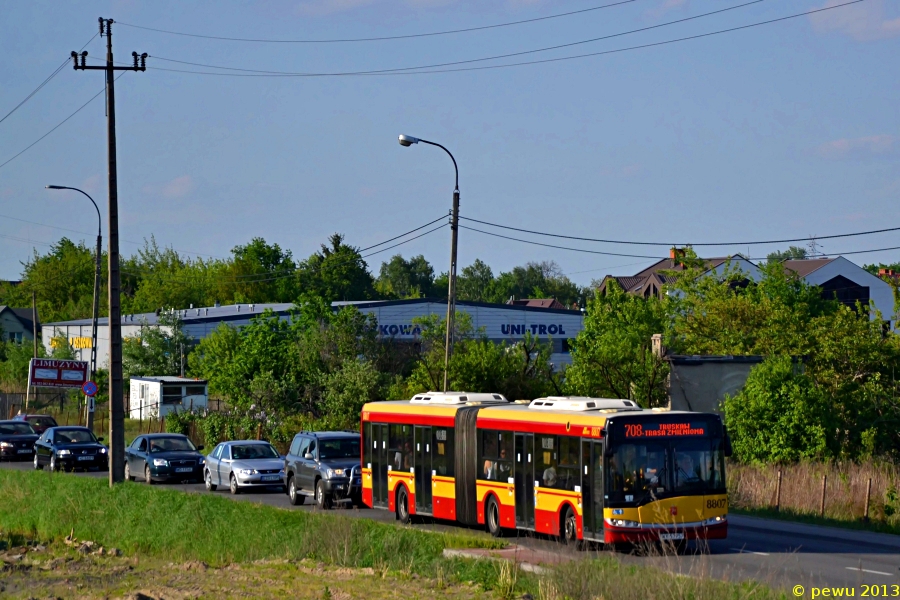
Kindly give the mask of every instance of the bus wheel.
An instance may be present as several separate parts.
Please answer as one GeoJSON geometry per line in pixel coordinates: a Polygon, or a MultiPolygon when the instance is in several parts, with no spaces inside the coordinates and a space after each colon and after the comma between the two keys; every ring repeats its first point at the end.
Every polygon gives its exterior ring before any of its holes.
{"type": "Polygon", "coordinates": [[[487,524],[487,528],[490,534],[494,537],[501,537],[503,532],[500,524],[499,507],[495,498],[491,497],[488,501],[486,509],[485,518],[487,524]]]}
{"type": "Polygon", "coordinates": [[[401,487],[397,495],[396,518],[403,524],[409,524],[411,521],[411,516],[409,510],[409,504],[408,493],[404,487],[401,487]]]}
{"type": "Polygon", "coordinates": [[[571,507],[566,507],[561,525],[561,540],[568,545],[575,545],[579,550],[581,545],[577,535],[577,524],[575,515],[571,507]]]}

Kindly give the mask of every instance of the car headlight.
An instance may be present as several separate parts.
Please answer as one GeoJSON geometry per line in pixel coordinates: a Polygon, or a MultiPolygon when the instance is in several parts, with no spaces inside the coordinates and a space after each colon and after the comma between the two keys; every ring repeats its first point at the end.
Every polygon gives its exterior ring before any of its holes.
{"type": "Polygon", "coordinates": [[[701,525],[705,526],[716,525],[721,524],[727,521],[727,516],[723,515],[714,517],[703,520],[701,525]]]}
{"type": "Polygon", "coordinates": [[[5,448],[13,448],[14,446],[14,444],[9,442],[0,442],[0,447],[5,448]]]}
{"type": "Polygon", "coordinates": [[[335,471],[329,468],[326,468],[325,471],[326,478],[331,478],[335,476],[335,471]]]}
{"type": "Polygon", "coordinates": [[[99,451],[100,454],[105,454],[107,453],[107,449],[104,447],[105,448],[101,448],[99,451]]]}
{"type": "Polygon", "coordinates": [[[610,525],[614,527],[632,528],[636,528],[640,527],[640,523],[635,521],[619,519],[606,519],[606,522],[610,525]]]}
{"type": "Polygon", "coordinates": [[[205,458],[201,456],[198,460],[198,464],[201,465],[205,464],[205,458]]]}
{"type": "Polygon", "coordinates": [[[282,469],[278,472],[278,475],[283,476],[284,476],[286,470],[282,469]]]}
{"type": "Polygon", "coordinates": [[[257,470],[253,469],[239,469],[238,472],[241,475],[247,476],[257,474],[258,472],[257,470]]]}
{"type": "Polygon", "coordinates": [[[154,460],[153,458],[153,465],[159,467],[165,467],[169,466],[169,464],[167,460],[159,458],[155,458],[154,460]]]}
{"type": "Polygon", "coordinates": [[[71,453],[71,451],[66,449],[61,449],[63,450],[60,450],[56,453],[60,456],[64,456],[72,454],[71,453]]]}

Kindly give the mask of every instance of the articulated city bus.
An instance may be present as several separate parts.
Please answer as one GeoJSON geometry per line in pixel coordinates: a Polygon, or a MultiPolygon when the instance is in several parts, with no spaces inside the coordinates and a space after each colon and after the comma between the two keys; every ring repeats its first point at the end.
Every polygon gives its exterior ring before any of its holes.
{"type": "Polygon", "coordinates": [[[519,529],[554,535],[571,544],[588,540],[606,543],[698,539],[721,539],[727,537],[727,497],[723,459],[731,450],[720,417],[714,414],[644,410],[631,401],[575,397],[551,397],[510,403],[503,395],[429,392],[409,400],[367,403],[362,410],[363,460],[363,500],[369,507],[391,510],[405,523],[415,514],[485,526],[495,537],[507,530],[519,529]]]}

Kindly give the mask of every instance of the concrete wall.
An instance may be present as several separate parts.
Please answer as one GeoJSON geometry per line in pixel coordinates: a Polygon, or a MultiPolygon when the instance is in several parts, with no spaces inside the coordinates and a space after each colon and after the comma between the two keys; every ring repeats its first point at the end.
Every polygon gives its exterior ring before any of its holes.
{"type": "Polygon", "coordinates": [[[669,360],[671,367],[669,389],[671,410],[684,410],[689,411],[721,413],[720,406],[726,395],[734,395],[743,388],[752,367],[762,362],[763,357],[709,357],[705,356],[693,357],[671,356],[669,360]]]}

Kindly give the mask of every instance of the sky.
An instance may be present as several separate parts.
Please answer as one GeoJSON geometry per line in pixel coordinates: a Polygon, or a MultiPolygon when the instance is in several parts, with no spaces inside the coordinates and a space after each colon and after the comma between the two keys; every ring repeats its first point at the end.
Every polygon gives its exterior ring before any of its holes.
{"type": "MultiPolygon", "coordinates": [[[[98,31],[97,17],[112,18],[115,59],[129,64],[132,51],[149,53],[146,72],[124,72],[115,85],[121,251],[131,255],[149,236],[190,256],[226,257],[233,247],[260,236],[306,258],[337,231],[356,247],[369,247],[447,214],[453,197],[453,164],[439,148],[419,144],[405,149],[396,142],[401,133],[439,142],[451,150],[459,165],[461,216],[524,229],[581,237],[679,244],[805,238],[900,226],[900,78],[900,1],[873,0],[759,27],[659,46],[517,67],[423,74],[245,77],[182,73],[164,69],[258,75],[182,64],[172,60],[239,69],[324,74],[416,67],[523,52],[662,25],[653,29],[549,51],[446,68],[486,66],[617,50],[746,25],[842,3],[847,0],[767,0],[669,26],[665,23],[743,4],[748,0],[637,0],[591,11],[616,0],[301,0],[182,2],[3,0],[0,24],[0,119],[98,31]],[[455,34],[348,43],[266,43],[227,41],[160,33],[134,26],[221,37],[290,40],[390,37],[472,28],[571,13],[575,15],[455,34]]],[[[32,251],[44,252],[63,235],[93,245],[97,214],[78,192],[45,190],[47,183],[82,188],[101,205],[106,239],[106,121],[102,94],[55,131],[0,169],[0,279],[17,279],[32,251]]],[[[631,275],[654,260],[548,248],[460,229],[459,268],[481,258],[498,273],[529,261],[553,260],[574,281],[583,285],[606,274],[631,275]]],[[[74,71],[69,65],[0,125],[0,164],[49,131],[104,88],[102,71],[74,71]]],[[[374,272],[394,253],[425,255],[438,272],[447,270],[451,232],[446,228],[366,260],[374,272]]],[[[594,243],[535,236],[462,221],[464,225],[532,241],[617,254],[667,257],[668,247],[594,243]]],[[[900,231],[818,242],[827,254],[900,246],[900,231]]],[[[701,256],[762,255],[788,245],[736,245],[700,249],[701,256]]],[[[857,264],[900,261],[900,250],[846,256],[857,264]]],[[[86,47],[90,59],[105,58],[105,40],[95,36],[86,47]]]]}

